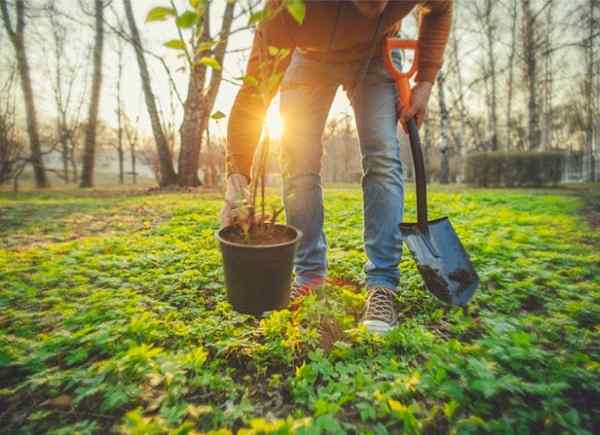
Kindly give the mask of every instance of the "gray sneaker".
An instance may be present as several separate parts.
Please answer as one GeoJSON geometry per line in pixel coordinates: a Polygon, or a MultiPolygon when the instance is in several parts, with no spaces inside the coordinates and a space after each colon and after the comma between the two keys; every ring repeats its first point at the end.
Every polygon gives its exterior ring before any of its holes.
{"type": "Polygon", "coordinates": [[[393,290],[383,287],[375,287],[368,290],[368,298],[366,304],[365,312],[362,321],[368,331],[379,334],[384,335],[392,329],[398,322],[398,316],[395,307],[395,295],[393,290]]]}
{"type": "Polygon", "coordinates": [[[316,288],[308,284],[300,284],[294,283],[292,286],[289,299],[290,307],[293,310],[297,309],[300,304],[304,298],[310,295],[316,288]]]}

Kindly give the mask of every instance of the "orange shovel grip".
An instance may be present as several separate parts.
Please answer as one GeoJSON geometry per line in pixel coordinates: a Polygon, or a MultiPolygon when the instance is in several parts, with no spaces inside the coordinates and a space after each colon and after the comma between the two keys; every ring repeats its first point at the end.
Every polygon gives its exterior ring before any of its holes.
{"type": "Polygon", "coordinates": [[[394,78],[399,95],[400,101],[404,109],[410,109],[411,91],[409,80],[416,74],[417,70],[419,54],[418,45],[418,41],[414,40],[406,40],[395,38],[386,38],[384,45],[384,50],[383,57],[385,66],[389,74],[394,78]],[[407,72],[403,72],[396,67],[392,61],[392,49],[414,50],[415,54],[412,64],[407,72]]]}

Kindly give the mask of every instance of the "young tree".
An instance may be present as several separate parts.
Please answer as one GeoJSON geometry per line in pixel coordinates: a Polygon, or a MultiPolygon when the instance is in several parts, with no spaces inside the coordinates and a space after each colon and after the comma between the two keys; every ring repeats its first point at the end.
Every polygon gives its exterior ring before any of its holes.
{"type": "Polygon", "coordinates": [[[35,104],[29,63],[25,45],[25,29],[26,25],[24,0],[15,0],[16,25],[13,29],[7,0],[0,0],[0,9],[5,28],[16,54],[18,68],[26,112],[27,124],[27,128],[30,145],[30,154],[29,159],[33,167],[36,186],[40,188],[48,187],[49,185],[42,157],[41,145],[35,104]]]}
{"type": "Polygon", "coordinates": [[[98,118],[98,112],[100,100],[100,94],[102,82],[102,64],[104,40],[104,5],[103,0],[94,0],[95,32],[95,42],[93,54],[93,63],[94,63],[90,104],[85,136],[82,173],[81,176],[80,187],[92,187],[94,183],[94,174],[96,143],[96,133],[98,118]]]}

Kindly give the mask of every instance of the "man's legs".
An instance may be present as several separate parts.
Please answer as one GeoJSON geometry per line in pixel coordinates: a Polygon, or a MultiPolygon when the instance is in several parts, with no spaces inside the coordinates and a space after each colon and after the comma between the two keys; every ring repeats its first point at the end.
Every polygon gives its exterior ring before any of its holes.
{"type": "Polygon", "coordinates": [[[367,288],[383,287],[395,291],[399,280],[398,266],[401,256],[402,240],[398,225],[402,222],[404,196],[402,163],[400,157],[400,144],[397,136],[396,91],[394,82],[387,73],[380,59],[373,59],[365,79],[358,87],[353,103],[360,142],[362,155],[363,176],[362,181],[364,205],[364,241],[368,261],[365,266],[367,288]]]}
{"type": "Polygon", "coordinates": [[[322,151],[321,137],[328,113],[338,86],[335,76],[335,68],[330,65],[313,61],[295,52],[281,86],[281,111],[285,125],[281,148],[281,156],[283,177],[284,201],[288,224],[296,227],[302,231],[303,236],[299,243],[295,259],[296,285],[315,287],[322,283],[327,270],[326,251],[327,246],[323,226],[324,214],[320,172],[322,151]]]}

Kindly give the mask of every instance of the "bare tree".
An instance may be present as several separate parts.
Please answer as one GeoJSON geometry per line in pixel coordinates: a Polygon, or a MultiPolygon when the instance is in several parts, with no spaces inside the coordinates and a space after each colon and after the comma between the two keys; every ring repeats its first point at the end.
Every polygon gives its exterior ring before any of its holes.
{"type": "Polygon", "coordinates": [[[139,120],[139,115],[136,119],[134,125],[127,116],[128,115],[124,114],[124,129],[128,144],[129,148],[130,160],[130,166],[131,168],[130,173],[132,176],[132,180],[133,184],[137,184],[137,179],[136,154],[139,138],[139,133],[137,127],[139,120]]]}
{"type": "Polygon", "coordinates": [[[0,0],[0,8],[5,29],[16,53],[17,62],[26,111],[27,123],[27,128],[30,145],[30,161],[33,167],[36,186],[40,188],[48,187],[49,185],[42,157],[41,144],[39,134],[37,118],[31,78],[30,68],[25,45],[25,29],[26,25],[24,0],[15,0],[16,12],[16,26],[13,28],[11,21],[7,0],[0,0]]]}
{"type": "Polygon", "coordinates": [[[552,34],[555,24],[553,21],[553,2],[550,2],[546,10],[546,19],[544,26],[543,46],[546,53],[543,57],[543,70],[544,76],[542,90],[542,102],[543,124],[541,142],[542,148],[546,149],[551,147],[553,142],[553,101],[554,91],[553,86],[554,82],[553,75],[553,67],[552,34]]]}
{"type": "Polygon", "coordinates": [[[222,19],[219,35],[214,48],[210,48],[210,44],[213,40],[211,35],[210,22],[211,2],[205,5],[202,17],[198,21],[193,38],[193,50],[195,54],[193,57],[189,56],[191,70],[187,96],[184,106],[184,118],[180,129],[181,145],[178,164],[178,181],[181,186],[193,187],[201,184],[198,176],[199,158],[203,136],[207,128],[214,104],[222,79],[222,67],[233,21],[236,2],[231,1],[226,4],[222,19]],[[209,80],[208,75],[209,63],[201,61],[211,55],[213,60],[209,80]]]}
{"type": "Polygon", "coordinates": [[[150,119],[157,152],[159,171],[158,181],[160,186],[166,186],[176,184],[177,179],[173,163],[172,155],[169,149],[165,135],[163,130],[161,124],[155,97],[152,88],[150,76],[138,28],[136,23],[131,4],[131,0],[123,0],[125,11],[131,34],[131,41],[135,51],[147,109],[150,119]]]}
{"type": "Polygon", "coordinates": [[[11,67],[7,78],[0,88],[0,185],[12,180],[16,191],[17,180],[28,160],[25,155],[25,151],[22,142],[18,136],[16,121],[17,114],[16,107],[15,85],[16,79],[16,67],[11,67]]]}
{"type": "Polygon", "coordinates": [[[497,26],[494,9],[497,1],[491,0],[485,0],[481,1],[474,1],[470,3],[473,9],[478,23],[482,26],[482,30],[485,35],[485,56],[483,77],[485,82],[486,95],[488,112],[488,129],[490,136],[488,141],[490,149],[495,152],[498,148],[497,84],[497,75],[496,60],[495,43],[497,36],[497,26]]]}
{"type": "Polygon", "coordinates": [[[119,183],[124,185],[124,117],[122,99],[121,95],[122,91],[123,65],[123,60],[124,50],[123,41],[121,38],[117,38],[116,42],[117,46],[116,48],[117,54],[117,69],[116,92],[116,110],[115,108],[117,119],[117,139],[116,148],[118,157],[119,169],[119,183]]]}
{"type": "Polygon", "coordinates": [[[511,147],[513,123],[512,117],[514,89],[514,62],[516,53],[517,33],[518,11],[518,0],[510,0],[510,7],[509,5],[511,27],[510,28],[510,40],[508,62],[507,68],[508,70],[507,94],[506,101],[506,146],[511,147]]]}
{"type": "Polygon", "coordinates": [[[536,19],[538,15],[532,10],[531,0],[522,0],[523,26],[523,45],[525,57],[526,75],[528,94],[528,146],[530,150],[535,150],[540,147],[541,139],[539,120],[538,88],[537,52],[536,19]]]}
{"type": "Polygon", "coordinates": [[[594,88],[594,82],[596,62],[594,48],[594,41],[597,35],[598,23],[596,12],[600,5],[600,1],[596,0],[588,0],[586,5],[587,12],[584,21],[587,28],[587,39],[584,45],[586,72],[584,83],[585,95],[585,151],[588,168],[588,181],[596,181],[594,154],[594,132],[595,128],[594,121],[595,110],[594,99],[597,95],[594,88]]]}
{"type": "Polygon", "coordinates": [[[445,92],[445,75],[443,71],[440,71],[437,78],[438,95],[438,99],[440,114],[440,139],[441,139],[439,148],[441,156],[440,171],[440,184],[449,184],[449,115],[446,103],[445,92]]]}
{"type": "Polygon", "coordinates": [[[96,133],[98,118],[98,112],[100,100],[100,94],[102,82],[102,64],[104,40],[104,5],[103,0],[94,0],[95,32],[95,42],[93,56],[93,61],[94,65],[92,82],[91,97],[85,136],[83,162],[80,187],[92,187],[94,183],[94,174],[96,143],[96,133]]]}
{"type": "Polygon", "coordinates": [[[54,65],[50,74],[54,75],[52,88],[56,111],[56,136],[59,143],[63,168],[61,178],[67,183],[77,181],[77,166],[75,153],[78,143],[78,134],[81,124],[81,112],[86,99],[87,77],[87,68],[83,65],[88,61],[88,56],[83,56],[80,50],[77,54],[78,60],[73,62],[71,57],[67,56],[68,46],[67,37],[71,29],[59,20],[58,12],[52,4],[46,11],[50,22],[53,40],[53,56],[54,65]],[[81,86],[83,90],[76,100],[76,86],[81,86]]]}

